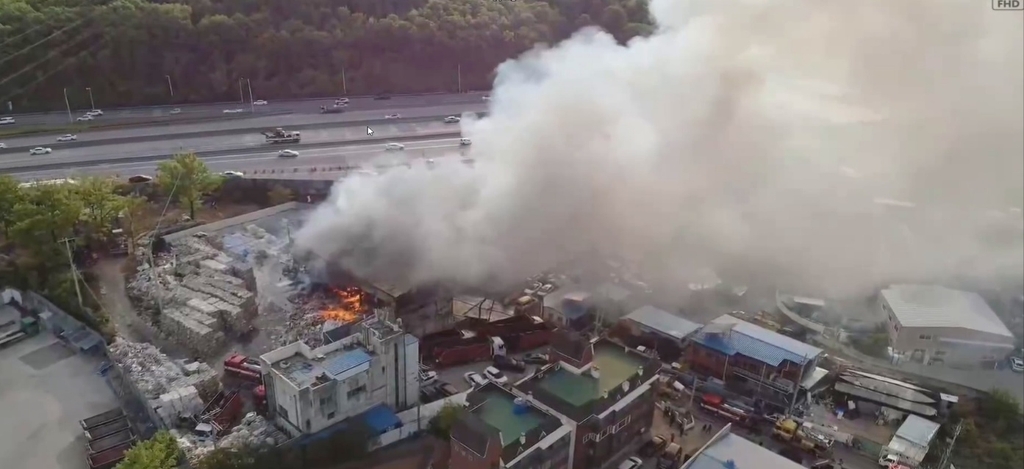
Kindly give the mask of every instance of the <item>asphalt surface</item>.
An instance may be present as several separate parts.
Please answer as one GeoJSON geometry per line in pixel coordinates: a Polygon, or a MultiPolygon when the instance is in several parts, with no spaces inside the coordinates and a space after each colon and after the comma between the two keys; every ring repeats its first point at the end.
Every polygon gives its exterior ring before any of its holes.
{"type": "MultiPolygon", "coordinates": [[[[301,114],[318,114],[321,105],[333,105],[334,97],[279,101],[269,101],[267,105],[257,106],[249,105],[247,92],[245,102],[198,104],[169,104],[165,106],[142,107],[113,109],[105,109],[102,102],[96,102],[97,108],[102,109],[105,114],[93,122],[128,122],[141,119],[166,118],[181,121],[200,117],[223,116],[234,116],[247,113],[256,115],[279,112],[287,112],[301,114]],[[171,111],[176,108],[180,109],[180,113],[172,116],[171,111]],[[226,109],[230,111],[240,110],[239,114],[225,113],[226,109]]],[[[472,92],[459,94],[396,95],[387,100],[377,100],[372,97],[351,97],[348,108],[354,111],[365,110],[425,107],[458,104],[474,104],[482,102],[486,92],[472,92]]],[[[2,126],[0,129],[15,128],[22,126],[65,125],[72,123],[69,119],[68,113],[66,111],[34,114],[10,114],[17,120],[14,126],[2,126]]],[[[87,102],[75,103],[73,99],[72,117],[76,118],[85,114],[90,108],[87,102]]],[[[257,92],[253,96],[256,101],[261,99],[257,92]]]]}
{"type": "Polygon", "coordinates": [[[40,146],[51,147],[56,152],[60,146],[75,147],[100,145],[105,141],[118,141],[118,143],[166,140],[195,137],[203,135],[224,139],[227,135],[249,133],[262,139],[259,131],[281,127],[290,130],[303,130],[307,128],[329,128],[336,124],[340,126],[358,126],[369,121],[374,124],[390,123],[384,116],[397,113],[403,119],[413,119],[436,118],[439,123],[444,116],[487,111],[485,102],[425,107],[390,107],[373,110],[351,111],[340,114],[297,114],[256,117],[249,119],[229,119],[177,125],[159,125],[113,130],[101,130],[79,133],[75,142],[56,142],[57,135],[38,135],[0,139],[8,148],[0,150],[0,161],[8,159],[7,155],[13,152],[27,152],[29,148],[40,146]]]}
{"type": "Polygon", "coordinates": [[[34,155],[6,150],[0,154],[0,172],[15,173],[22,167],[26,171],[35,171],[41,165],[66,165],[68,170],[72,171],[94,164],[109,164],[112,159],[124,158],[129,159],[147,156],[160,157],[187,151],[196,153],[219,152],[238,150],[238,153],[273,153],[288,148],[301,151],[303,146],[322,145],[337,142],[339,147],[369,139],[381,146],[389,137],[407,139],[419,136],[449,135],[460,132],[460,124],[445,124],[439,120],[431,122],[403,123],[397,120],[392,123],[371,126],[374,135],[368,136],[366,130],[367,126],[351,126],[303,131],[301,144],[267,144],[262,134],[256,133],[174,140],[160,140],[136,143],[103,145],[62,149],[60,143],[46,146],[53,149],[51,154],[34,155]]]}
{"type": "MultiPolygon", "coordinates": [[[[307,174],[314,168],[318,170],[347,166],[358,166],[367,171],[408,163],[419,165],[426,164],[426,159],[435,159],[437,164],[453,164],[459,160],[455,157],[468,156],[470,149],[459,145],[459,138],[433,139],[424,138],[418,141],[404,143],[405,151],[386,151],[383,143],[300,150],[297,158],[278,157],[278,152],[282,147],[262,148],[231,155],[203,158],[212,172],[237,171],[252,174],[253,170],[286,172],[289,176],[307,174]]],[[[155,176],[158,161],[121,163],[78,168],[26,172],[14,174],[16,178],[25,181],[32,181],[93,176],[114,175],[125,178],[137,175],[155,176]]]]}

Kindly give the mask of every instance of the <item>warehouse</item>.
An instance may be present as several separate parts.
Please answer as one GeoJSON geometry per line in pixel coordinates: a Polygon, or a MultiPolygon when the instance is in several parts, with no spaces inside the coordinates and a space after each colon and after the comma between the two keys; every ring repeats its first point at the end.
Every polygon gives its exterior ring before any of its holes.
{"type": "Polygon", "coordinates": [[[914,285],[894,285],[880,292],[880,306],[887,319],[889,342],[892,349],[894,360],[946,365],[991,367],[1014,349],[1015,338],[986,302],[976,293],[961,291],[938,286],[914,285]]]}

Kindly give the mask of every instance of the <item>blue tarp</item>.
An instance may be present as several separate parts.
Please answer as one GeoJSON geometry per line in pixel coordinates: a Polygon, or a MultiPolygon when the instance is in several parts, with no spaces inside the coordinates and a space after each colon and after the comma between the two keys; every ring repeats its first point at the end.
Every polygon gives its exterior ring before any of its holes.
{"type": "Polygon", "coordinates": [[[393,411],[384,404],[380,404],[363,413],[363,418],[369,427],[379,434],[382,434],[400,427],[403,425],[401,421],[393,411]]]}

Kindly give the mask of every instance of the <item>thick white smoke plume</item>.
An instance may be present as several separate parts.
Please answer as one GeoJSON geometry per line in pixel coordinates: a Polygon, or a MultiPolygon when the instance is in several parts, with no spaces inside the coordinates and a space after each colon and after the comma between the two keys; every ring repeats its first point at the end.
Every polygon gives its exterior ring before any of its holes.
{"type": "Polygon", "coordinates": [[[1019,12],[993,11],[987,3],[967,0],[727,1],[651,0],[651,12],[659,27],[655,34],[620,46],[606,33],[589,29],[550,49],[538,49],[499,67],[489,117],[463,123],[464,134],[472,138],[476,168],[441,162],[435,170],[402,170],[341,181],[297,237],[298,246],[338,261],[358,274],[416,282],[439,279],[474,284],[521,279],[585,249],[616,253],[641,263],[658,284],[677,288],[702,269],[829,288],[831,292],[860,292],[890,280],[921,280],[959,276],[1019,279],[1024,268],[1020,229],[1024,170],[1024,29],[1019,12]],[[915,207],[875,203],[876,198],[913,202],[915,207]]]}

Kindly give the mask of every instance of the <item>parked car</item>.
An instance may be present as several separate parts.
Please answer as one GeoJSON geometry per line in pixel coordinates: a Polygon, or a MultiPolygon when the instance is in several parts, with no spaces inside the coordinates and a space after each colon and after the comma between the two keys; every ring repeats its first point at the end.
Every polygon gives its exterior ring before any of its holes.
{"type": "Polygon", "coordinates": [[[618,469],[638,469],[643,465],[643,461],[639,458],[634,456],[629,458],[618,465],[618,469]]]}
{"type": "Polygon", "coordinates": [[[657,455],[667,444],[667,440],[665,437],[658,435],[653,436],[641,446],[638,452],[641,456],[647,457],[657,455]]]}
{"type": "Polygon", "coordinates": [[[458,389],[451,384],[446,382],[439,382],[437,387],[445,396],[445,397],[454,395],[459,393],[458,389]]]}
{"type": "Polygon", "coordinates": [[[472,386],[482,386],[488,383],[487,379],[478,373],[474,372],[469,372],[464,375],[464,379],[472,386]]]}
{"type": "Polygon", "coordinates": [[[1016,372],[1024,372],[1024,360],[1018,357],[1010,357],[1009,362],[1010,360],[1010,365],[1012,370],[1016,372]]]}
{"type": "Polygon", "coordinates": [[[503,355],[495,355],[493,359],[494,367],[500,370],[522,373],[526,371],[526,365],[523,361],[503,355]]]}
{"type": "Polygon", "coordinates": [[[549,363],[549,355],[542,353],[528,353],[523,356],[522,362],[523,361],[528,364],[545,365],[549,363]]]}
{"type": "Polygon", "coordinates": [[[488,367],[484,370],[484,374],[489,380],[498,384],[504,384],[508,382],[508,377],[504,375],[501,371],[496,368],[492,366],[493,367],[488,367]]]}
{"type": "Polygon", "coordinates": [[[420,382],[421,386],[424,385],[430,384],[436,381],[438,377],[437,373],[433,371],[420,371],[419,374],[420,382]]]}

